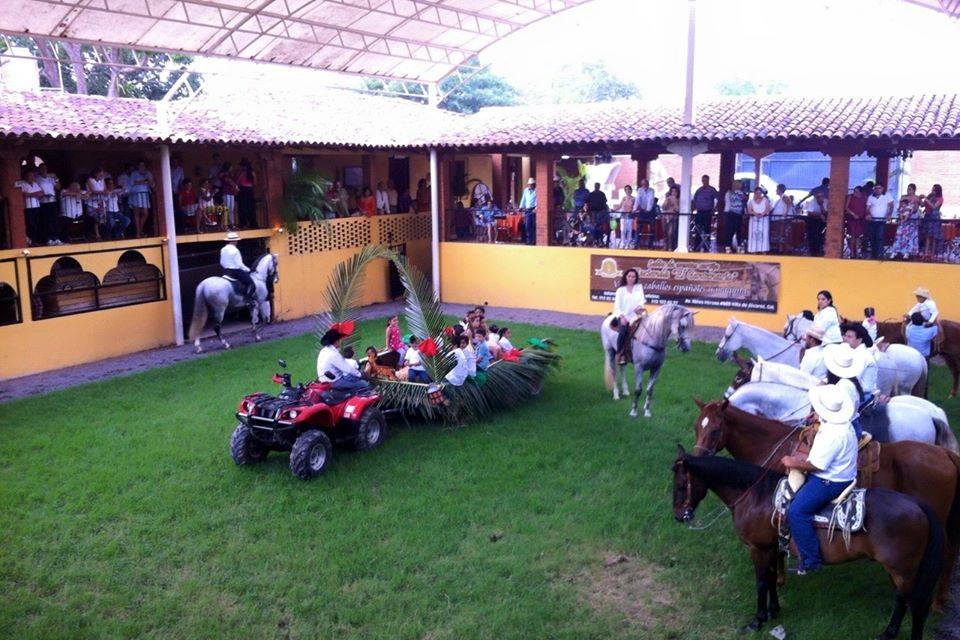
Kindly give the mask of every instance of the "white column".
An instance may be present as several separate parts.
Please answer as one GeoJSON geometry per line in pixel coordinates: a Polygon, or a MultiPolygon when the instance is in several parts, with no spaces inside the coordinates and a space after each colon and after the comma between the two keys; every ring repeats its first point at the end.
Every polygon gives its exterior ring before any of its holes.
{"type": "Polygon", "coordinates": [[[684,121],[684,125],[692,125],[694,121],[694,79],[695,61],[696,17],[696,0],[689,0],[688,25],[688,36],[686,58],[686,81],[685,88],[684,121]]]}
{"type": "Polygon", "coordinates": [[[686,254],[689,250],[688,240],[690,223],[693,163],[694,156],[707,151],[707,145],[703,144],[696,145],[689,143],[676,143],[668,146],[668,152],[681,156],[680,197],[680,214],[678,224],[678,244],[675,252],[686,254]]]}
{"type": "Polygon", "coordinates": [[[440,299],[440,222],[439,182],[440,178],[437,152],[435,148],[430,148],[430,157],[431,207],[431,257],[432,281],[435,295],[440,299]]]}
{"type": "Polygon", "coordinates": [[[171,303],[173,316],[175,342],[179,346],[184,344],[178,255],[173,194],[171,180],[170,153],[168,145],[161,145],[161,183],[164,212],[168,261],[167,273],[170,286],[171,303]]]}

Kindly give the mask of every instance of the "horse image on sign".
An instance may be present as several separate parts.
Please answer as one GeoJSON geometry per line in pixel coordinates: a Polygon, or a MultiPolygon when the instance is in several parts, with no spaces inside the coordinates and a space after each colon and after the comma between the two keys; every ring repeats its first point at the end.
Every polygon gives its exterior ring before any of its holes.
{"type": "Polygon", "coordinates": [[[622,274],[629,268],[637,269],[648,303],[657,304],[671,302],[687,306],[776,313],[780,282],[780,263],[685,259],[634,256],[618,256],[591,254],[590,293],[592,301],[613,301],[622,274]]]}

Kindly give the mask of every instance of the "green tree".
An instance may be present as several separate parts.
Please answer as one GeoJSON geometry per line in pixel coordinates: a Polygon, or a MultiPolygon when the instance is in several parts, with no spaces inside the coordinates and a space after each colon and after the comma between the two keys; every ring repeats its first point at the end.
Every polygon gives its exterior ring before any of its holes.
{"type": "Polygon", "coordinates": [[[484,107],[495,106],[509,106],[517,104],[519,99],[519,91],[503,78],[486,68],[470,78],[460,86],[456,86],[457,80],[453,78],[449,78],[440,84],[441,92],[452,91],[440,103],[441,108],[460,113],[469,114],[475,113],[484,107]]]}

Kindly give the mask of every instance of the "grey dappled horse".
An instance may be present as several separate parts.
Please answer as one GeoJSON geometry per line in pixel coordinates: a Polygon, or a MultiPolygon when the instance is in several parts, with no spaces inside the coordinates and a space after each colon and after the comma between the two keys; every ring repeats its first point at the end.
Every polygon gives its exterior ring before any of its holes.
{"type": "MultiPolygon", "coordinates": [[[[205,326],[209,315],[213,318],[214,331],[225,349],[229,349],[230,345],[221,333],[221,326],[225,312],[229,309],[245,307],[244,297],[235,292],[233,282],[221,276],[212,276],[203,280],[196,289],[194,308],[189,334],[189,339],[194,341],[196,353],[202,352],[200,333],[205,326]]],[[[267,253],[256,259],[251,270],[251,276],[256,288],[255,298],[257,303],[251,307],[251,322],[256,342],[261,340],[260,333],[261,318],[269,320],[271,312],[267,282],[279,282],[277,254],[267,253]]]]}
{"type": "MultiPolygon", "coordinates": [[[[647,384],[644,406],[644,417],[651,417],[650,407],[655,383],[665,359],[666,344],[672,334],[676,332],[678,349],[684,353],[690,351],[690,342],[686,334],[687,329],[693,325],[693,315],[696,313],[681,305],[671,303],[662,306],[645,317],[633,338],[631,347],[635,376],[634,396],[630,413],[630,417],[637,417],[639,398],[642,392],[642,380],[644,370],[650,372],[647,384]]],[[[630,394],[625,375],[627,365],[617,365],[616,360],[617,330],[610,325],[615,316],[611,315],[605,318],[600,329],[602,346],[605,352],[605,381],[608,389],[612,389],[614,400],[619,400],[621,388],[624,396],[630,394]]]]}

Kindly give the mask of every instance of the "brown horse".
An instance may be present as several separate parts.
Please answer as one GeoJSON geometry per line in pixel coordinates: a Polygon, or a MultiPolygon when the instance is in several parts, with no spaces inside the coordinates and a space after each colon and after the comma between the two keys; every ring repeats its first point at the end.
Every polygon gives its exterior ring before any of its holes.
{"type": "MultiPolygon", "coordinates": [[[[951,374],[953,382],[949,398],[956,397],[960,380],[960,323],[948,320],[940,320],[938,323],[943,333],[941,347],[936,353],[932,353],[930,357],[941,355],[951,374]]],[[[905,343],[904,329],[902,321],[891,321],[877,322],[877,335],[883,337],[887,343],[905,343]]]]}
{"type": "MultiPolygon", "coordinates": [[[[914,441],[900,441],[881,445],[878,469],[873,475],[873,486],[903,493],[930,505],[946,528],[948,554],[942,579],[936,600],[938,608],[945,605],[949,595],[950,577],[960,546],[960,456],[944,448],[914,441]]],[[[769,468],[777,473],[785,473],[780,459],[789,453],[800,432],[800,427],[790,427],[779,422],[748,413],[730,405],[726,401],[706,403],[696,400],[701,412],[695,425],[696,435],[695,453],[699,455],[712,455],[726,448],[734,458],[769,468]]]]}
{"type": "MultiPolygon", "coordinates": [[[[898,633],[908,606],[912,613],[911,640],[921,640],[933,593],[943,567],[943,528],[932,508],[911,497],[884,489],[869,489],[866,493],[865,529],[852,535],[847,545],[841,536],[828,537],[826,529],[817,530],[824,561],[828,564],[838,564],[864,558],[878,561],[890,576],[896,591],[895,607],[889,623],[878,639],[893,639],[898,633]]],[[[688,455],[678,444],[678,457],[673,465],[674,479],[673,511],[677,522],[688,523],[693,520],[696,508],[709,491],[713,491],[732,512],[735,529],[740,540],[749,547],[756,575],[757,612],[746,628],[755,631],[780,610],[777,592],[776,568],[779,548],[777,527],[772,523],[774,490],[782,475],[745,462],[718,456],[693,457],[688,455]]]]}

